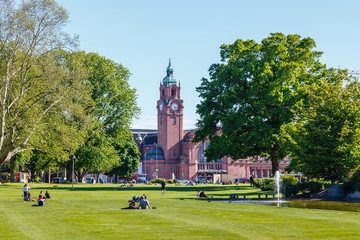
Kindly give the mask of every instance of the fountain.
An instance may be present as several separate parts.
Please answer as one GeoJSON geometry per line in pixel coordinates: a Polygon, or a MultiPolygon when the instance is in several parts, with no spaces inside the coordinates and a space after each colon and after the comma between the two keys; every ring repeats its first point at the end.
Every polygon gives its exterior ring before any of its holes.
{"type": "Polygon", "coordinates": [[[276,171],[275,176],[275,187],[274,191],[277,197],[274,201],[245,200],[229,201],[231,202],[245,204],[261,205],[265,205],[281,207],[299,208],[316,209],[332,210],[341,211],[345,211],[360,212],[360,203],[352,202],[342,202],[324,201],[302,200],[289,200],[283,201],[280,197],[280,193],[281,177],[279,171],[276,171]]]}

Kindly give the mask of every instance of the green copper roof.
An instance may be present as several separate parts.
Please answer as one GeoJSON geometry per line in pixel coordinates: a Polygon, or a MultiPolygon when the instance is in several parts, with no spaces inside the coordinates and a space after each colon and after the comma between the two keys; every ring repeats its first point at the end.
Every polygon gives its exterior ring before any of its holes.
{"type": "Polygon", "coordinates": [[[139,132],[137,135],[136,141],[142,141],[142,138],[139,132]]]}
{"type": "Polygon", "coordinates": [[[173,75],[173,71],[174,71],[171,65],[171,59],[169,59],[169,66],[167,68],[166,73],[167,71],[167,75],[163,80],[163,85],[166,86],[170,86],[174,84],[177,85],[177,81],[175,77],[173,75]]]}

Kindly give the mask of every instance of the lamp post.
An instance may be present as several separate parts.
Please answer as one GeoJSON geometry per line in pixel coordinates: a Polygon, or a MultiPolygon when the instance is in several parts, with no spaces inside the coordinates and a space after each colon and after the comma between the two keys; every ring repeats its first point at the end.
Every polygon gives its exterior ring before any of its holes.
{"type": "Polygon", "coordinates": [[[74,190],[74,160],[77,158],[73,155],[71,155],[70,158],[72,161],[72,190],[74,190]]]}

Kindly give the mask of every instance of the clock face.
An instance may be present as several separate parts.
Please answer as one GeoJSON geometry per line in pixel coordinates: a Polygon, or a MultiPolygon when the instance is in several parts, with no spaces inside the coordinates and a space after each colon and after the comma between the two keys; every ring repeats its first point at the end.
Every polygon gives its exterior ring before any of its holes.
{"type": "Polygon", "coordinates": [[[178,109],[178,105],[175,103],[174,102],[171,106],[171,108],[174,112],[175,111],[178,109]]]}
{"type": "Polygon", "coordinates": [[[161,112],[163,109],[163,104],[159,104],[161,105],[159,107],[161,112]]]}

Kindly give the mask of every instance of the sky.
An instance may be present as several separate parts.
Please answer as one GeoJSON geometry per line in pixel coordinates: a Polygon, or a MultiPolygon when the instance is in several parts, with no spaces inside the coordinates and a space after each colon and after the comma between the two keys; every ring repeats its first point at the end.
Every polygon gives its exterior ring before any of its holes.
{"type": "Polygon", "coordinates": [[[160,96],[159,89],[161,80],[166,76],[166,70],[170,57],[174,71],[174,75],[181,83],[181,97],[184,101],[184,129],[193,129],[199,117],[196,113],[196,106],[201,100],[195,88],[201,85],[201,79],[209,77],[208,70],[212,63],[220,63],[220,45],[225,44],[232,44],[238,39],[252,39],[258,42],[267,37],[272,33],[279,32],[286,34],[298,34],[302,37],[312,37],[316,43],[316,50],[324,52],[320,60],[329,67],[335,67],[346,68],[350,70],[360,70],[360,28],[360,1],[332,0],[303,0],[299,1],[255,0],[251,1],[235,0],[182,0],[174,1],[166,0],[58,0],[57,2],[69,12],[69,21],[64,30],[71,35],[79,35],[80,41],[80,50],[97,53],[120,64],[129,69],[131,73],[130,82],[131,87],[137,90],[137,102],[141,110],[140,118],[133,121],[132,128],[157,129],[157,119],[156,102],[160,96]]]}

